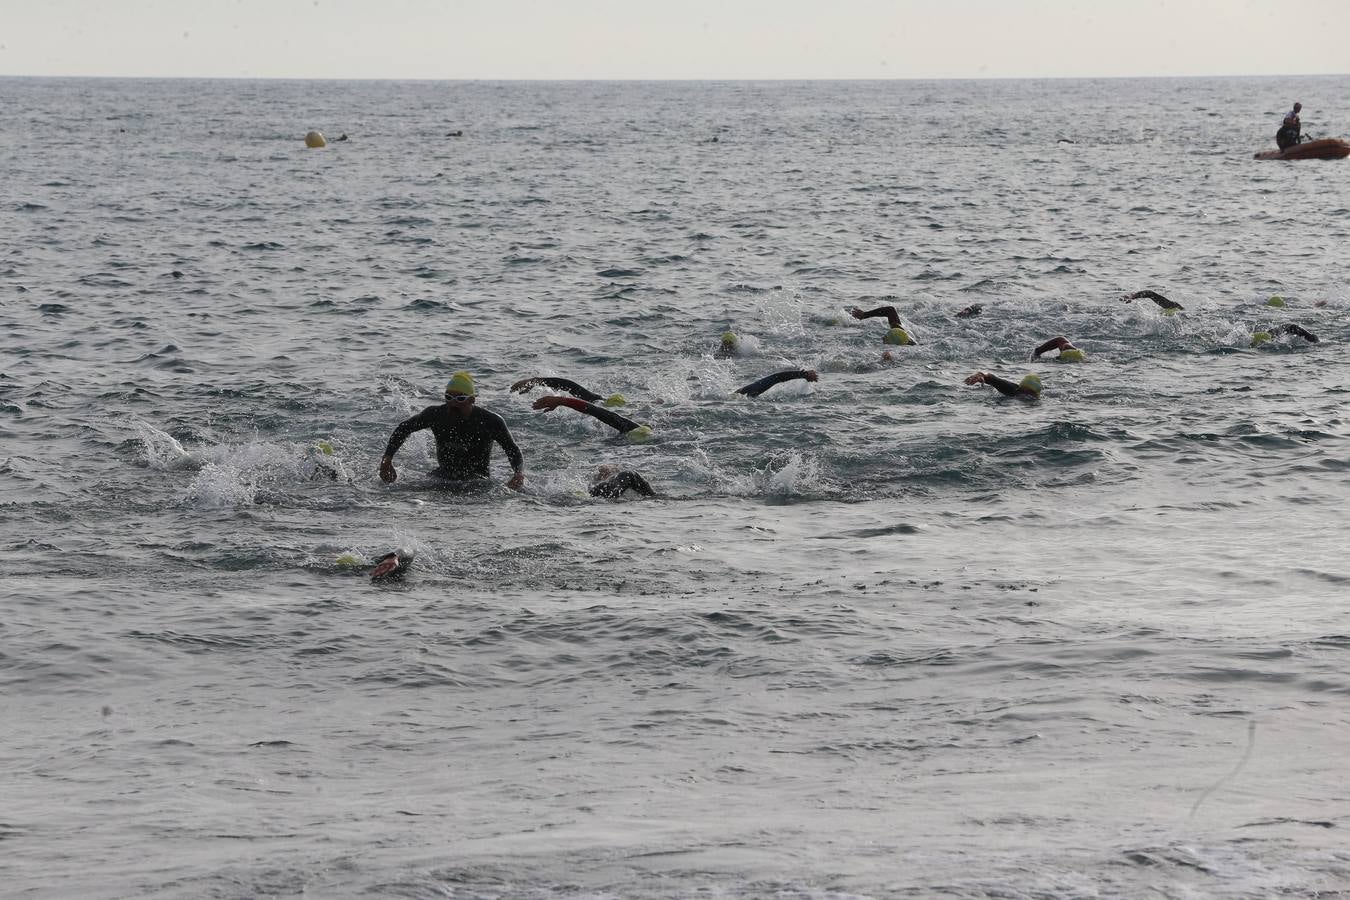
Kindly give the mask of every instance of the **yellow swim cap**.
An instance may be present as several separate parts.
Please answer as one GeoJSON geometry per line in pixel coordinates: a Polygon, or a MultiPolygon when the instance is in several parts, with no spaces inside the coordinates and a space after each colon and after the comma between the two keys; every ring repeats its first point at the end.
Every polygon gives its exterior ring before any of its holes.
{"type": "Polygon", "coordinates": [[[470,396],[475,396],[476,394],[473,376],[469,372],[460,370],[454,373],[446,386],[446,394],[455,393],[470,396]]]}
{"type": "Polygon", "coordinates": [[[1042,383],[1040,378],[1035,374],[1028,374],[1019,382],[1019,387],[1032,391],[1038,396],[1041,392],[1042,388],[1042,383]]]}
{"type": "Polygon", "coordinates": [[[1265,331],[1257,331],[1252,336],[1250,346],[1255,347],[1272,340],[1274,336],[1270,333],[1265,331]]]}
{"type": "Polygon", "coordinates": [[[1286,305],[1285,299],[1279,295],[1273,295],[1267,300],[1266,305],[1272,307],[1285,307],[1286,305]]]}
{"type": "Polygon", "coordinates": [[[645,425],[639,425],[639,426],[624,433],[624,437],[631,442],[641,442],[650,438],[653,432],[649,426],[645,425]]]}
{"type": "Polygon", "coordinates": [[[1074,348],[1061,351],[1057,358],[1061,362],[1081,362],[1085,360],[1085,353],[1080,349],[1074,348]]]}
{"type": "Polygon", "coordinates": [[[731,331],[723,332],[721,339],[722,344],[728,346],[735,346],[739,341],[738,335],[731,331]]]}
{"type": "Polygon", "coordinates": [[[606,398],[602,402],[602,404],[607,407],[613,407],[626,405],[626,399],[620,393],[615,393],[606,398]]]}
{"type": "Polygon", "coordinates": [[[913,343],[911,336],[901,327],[894,327],[889,329],[883,339],[883,343],[893,345],[909,345],[913,343]]]}
{"type": "Polygon", "coordinates": [[[316,445],[317,449],[325,455],[333,455],[334,449],[331,443],[326,440],[321,440],[316,445]]]}
{"type": "Polygon", "coordinates": [[[348,567],[361,565],[363,560],[355,554],[349,551],[338,556],[335,562],[338,567],[348,567]]]}
{"type": "Polygon", "coordinates": [[[1175,315],[1178,310],[1175,308],[1168,307],[1170,308],[1163,308],[1161,313],[1165,316],[1171,316],[1175,315]]]}

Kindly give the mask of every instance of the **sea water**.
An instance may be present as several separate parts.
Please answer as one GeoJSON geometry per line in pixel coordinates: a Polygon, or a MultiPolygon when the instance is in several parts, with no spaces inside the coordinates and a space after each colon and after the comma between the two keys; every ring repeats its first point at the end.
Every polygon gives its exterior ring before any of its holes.
{"type": "Polygon", "coordinates": [[[922,897],[999,898],[1316,896],[1350,889],[1346,508],[1350,498],[1350,162],[1253,162],[1295,98],[1312,132],[1350,132],[1350,77],[1332,78],[770,83],[522,83],[0,80],[0,342],[0,884],[14,897],[922,897]],[[476,375],[479,404],[504,416],[526,457],[527,487],[514,494],[499,450],[488,490],[459,492],[435,481],[427,432],[406,442],[393,486],[375,476],[388,434],[463,368],[476,375]],[[630,400],[622,413],[655,429],[642,445],[566,408],[543,414],[508,386],[527,375],[559,375],[630,400]],[[642,472],[658,499],[593,500],[585,489],[602,463],[642,472]],[[375,584],[338,558],[369,560],[400,545],[418,554],[402,583],[375,584]],[[882,319],[854,320],[845,309],[890,304],[919,341],[882,359],[882,319]],[[975,371],[1044,378],[1043,399],[1029,404],[962,381],[975,371]],[[803,366],[821,373],[748,400],[733,390],[770,372],[803,366]],[[1088,354],[1082,365],[1029,360],[1031,348],[1062,333],[1088,354]],[[1250,346],[1252,333],[1292,322],[1320,336],[1250,346]],[[1156,290],[1185,306],[1176,316],[1122,294],[1156,290]],[[740,356],[713,355],[724,330],[742,336],[740,356]],[[307,130],[325,131],[329,147],[306,150],[307,130]]]}

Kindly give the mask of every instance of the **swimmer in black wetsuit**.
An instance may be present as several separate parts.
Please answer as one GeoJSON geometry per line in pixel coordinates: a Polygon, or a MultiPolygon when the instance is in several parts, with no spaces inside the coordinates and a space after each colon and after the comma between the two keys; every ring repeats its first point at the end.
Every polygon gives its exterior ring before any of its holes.
{"type": "Polygon", "coordinates": [[[446,479],[461,480],[488,478],[492,442],[498,443],[506,454],[514,472],[506,486],[517,490],[523,485],[525,476],[523,455],[512,438],[504,421],[499,415],[475,406],[475,388],[472,376],[467,371],[455,372],[447,385],[445,404],[429,407],[398,425],[389,440],[380,464],[379,476],[386,483],[396,481],[397,473],[393,465],[393,457],[411,433],[430,428],[435,436],[438,467],[432,474],[446,479]]]}
{"type": "Polygon", "coordinates": [[[982,304],[975,303],[968,306],[959,311],[954,315],[958,318],[971,318],[980,315],[983,309],[982,304]]]}
{"type": "Polygon", "coordinates": [[[1316,335],[1304,328],[1294,323],[1287,323],[1265,329],[1259,329],[1253,334],[1250,346],[1255,347],[1269,341],[1282,334],[1288,334],[1304,338],[1308,343],[1319,343],[1320,339],[1316,335]]]}
{"type": "Polygon", "coordinates": [[[644,440],[652,434],[651,428],[590,402],[578,398],[552,395],[539,398],[533,403],[532,409],[549,412],[560,406],[565,406],[592,417],[616,429],[622,436],[634,441],[644,440]]]}
{"type": "Polygon", "coordinates": [[[1152,300],[1168,314],[1184,309],[1182,305],[1150,290],[1141,290],[1125,295],[1122,299],[1124,303],[1129,303],[1136,299],[1145,299],[1152,300]]]}
{"type": "Polygon", "coordinates": [[[772,387],[786,381],[800,379],[810,382],[818,382],[818,374],[813,370],[803,370],[799,369],[781,371],[764,377],[750,384],[737,389],[734,393],[756,398],[772,387]]]}
{"type": "Polygon", "coordinates": [[[511,385],[510,390],[515,393],[527,393],[533,388],[540,385],[557,390],[562,390],[573,396],[590,403],[600,403],[609,407],[626,405],[626,400],[622,395],[617,393],[604,397],[588,389],[569,379],[557,377],[532,377],[520,380],[511,385]]]}
{"type": "Polygon", "coordinates": [[[1038,346],[1032,353],[1032,360],[1039,359],[1042,355],[1051,351],[1058,351],[1057,356],[1052,358],[1060,362],[1082,362],[1085,358],[1085,354],[1081,349],[1077,348],[1063,336],[1057,336],[1038,346]]]}
{"type": "Polygon", "coordinates": [[[1033,374],[1026,375],[1020,383],[1013,383],[992,373],[976,372],[964,380],[966,385],[976,385],[987,384],[994,387],[1003,395],[1026,400],[1035,400],[1039,399],[1042,387],[1040,378],[1033,374]]]}
{"type": "Polygon", "coordinates": [[[590,495],[607,499],[618,499],[626,490],[631,490],[643,497],[655,497],[655,492],[647,481],[638,473],[627,470],[617,470],[614,466],[603,465],[598,468],[589,490],[590,495]]]}
{"type": "Polygon", "coordinates": [[[896,307],[892,305],[888,305],[865,311],[857,307],[849,308],[849,313],[856,319],[862,320],[867,318],[884,316],[888,320],[889,328],[883,339],[883,343],[894,345],[912,345],[918,343],[903,326],[896,307]]]}

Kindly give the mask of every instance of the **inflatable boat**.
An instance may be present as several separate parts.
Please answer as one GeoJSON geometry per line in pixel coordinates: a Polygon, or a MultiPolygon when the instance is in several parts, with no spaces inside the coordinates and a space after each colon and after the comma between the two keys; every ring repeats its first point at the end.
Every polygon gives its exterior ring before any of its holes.
{"type": "Polygon", "coordinates": [[[1335,138],[1328,138],[1309,141],[1292,145],[1282,150],[1269,150],[1254,154],[1254,158],[1260,160],[1342,159],[1350,155],[1350,142],[1335,138]]]}

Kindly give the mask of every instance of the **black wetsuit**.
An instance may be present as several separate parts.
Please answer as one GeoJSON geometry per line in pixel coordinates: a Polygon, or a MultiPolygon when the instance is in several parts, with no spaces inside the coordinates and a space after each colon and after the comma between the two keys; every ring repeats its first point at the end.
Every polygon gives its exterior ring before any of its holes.
{"type": "Polygon", "coordinates": [[[1129,300],[1140,299],[1147,299],[1151,300],[1164,309],[1178,310],[1183,309],[1182,305],[1163,296],[1151,290],[1142,290],[1127,295],[1125,299],[1129,300]]]}
{"type": "Polygon", "coordinates": [[[605,398],[566,378],[550,377],[539,377],[529,379],[529,386],[542,385],[555,389],[564,391],[572,396],[588,402],[594,403],[604,400],[605,398]]]}
{"type": "Polygon", "coordinates": [[[1020,397],[1026,399],[1037,399],[1039,394],[1016,383],[991,374],[985,374],[984,383],[992,386],[1005,396],[1020,397]]]}
{"type": "Polygon", "coordinates": [[[808,370],[786,370],[769,375],[739,389],[734,392],[754,398],[759,396],[772,387],[782,382],[797,379],[808,379],[808,370]]]}
{"type": "Polygon", "coordinates": [[[642,476],[635,472],[625,470],[591,486],[589,491],[592,496],[601,497],[609,499],[617,499],[627,490],[632,490],[644,497],[654,496],[655,492],[650,485],[642,476]]]}
{"type": "Polygon", "coordinates": [[[623,434],[640,427],[640,423],[634,421],[603,407],[598,406],[588,401],[584,408],[577,411],[590,416],[614,428],[623,434]]]}
{"type": "Polygon", "coordinates": [[[1288,323],[1270,329],[1270,333],[1274,334],[1278,334],[1282,333],[1299,336],[1311,343],[1316,343],[1321,342],[1317,336],[1301,326],[1293,323],[1288,323]]]}
{"type": "Polygon", "coordinates": [[[863,312],[855,317],[859,319],[883,316],[887,319],[890,328],[903,328],[897,309],[892,305],[887,305],[863,312]]]}
{"type": "Polygon", "coordinates": [[[502,447],[514,471],[523,470],[523,455],[513,440],[503,419],[497,414],[476,406],[466,415],[461,415],[448,404],[429,407],[397,425],[385,449],[385,456],[392,458],[411,433],[430,428],[435,438],[438,467],[432,474],[449,479],[460,480],[489,477],[490,446],[494,441],[502,447]]]}

